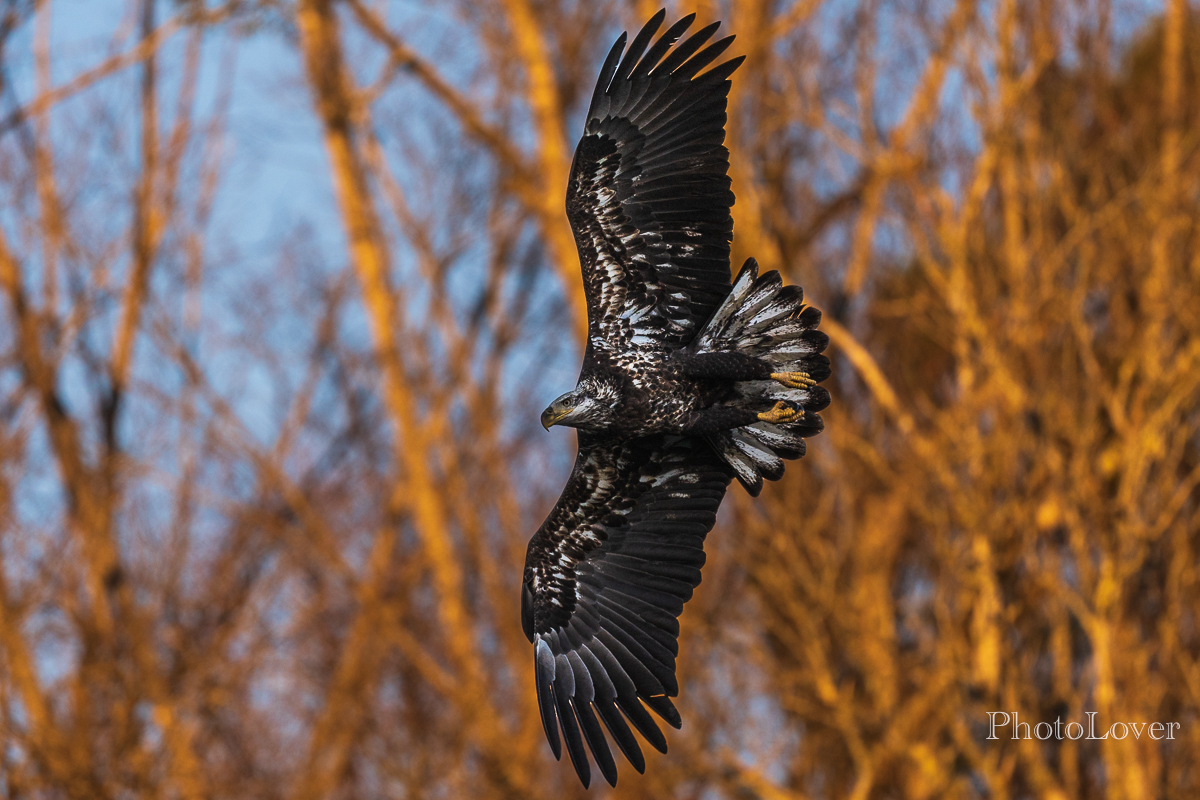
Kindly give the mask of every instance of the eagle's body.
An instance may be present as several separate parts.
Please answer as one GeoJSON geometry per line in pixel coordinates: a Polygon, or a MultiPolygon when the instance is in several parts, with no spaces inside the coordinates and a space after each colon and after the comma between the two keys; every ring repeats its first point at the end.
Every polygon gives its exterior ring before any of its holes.
{"type": "Polygon", "coordinates": [[[829,394],[817,384],[830,374],[817,310],[804,307],[799,287],[785,286],[775,271],[761,276],[751,260],[730,284],[729,249],[732,227],[728,153],[722,144],[730,75],[743,59],[729,60],[701,74],[729,45],[731,37],[704,47],[717,27],[712,24],[675,46],[694,17],[685,17],[651,44],[665,14],[660,11],[624,51],[624,34],[609,53],[600,74],[567,186],[567,210],[580,254],[589,318],[587,347],[578,386],[545,409],[543,425],[566,424],[579,430],[579,455],[568,483],[552,512],[529,543],[522,586],[522,625],[535,649],[535,679],[544,728],[557,757],[565,746],[584,785],[590,781],[589,748],[606,780],[615,785],[617,770],[602,727],[639,772],[646,763],[629,724],[662,753],[667,743],[646,708],[677,728],[681,720],[670,699],[679,693],[674,671],[681,610],[700,580],[704,543],[727,487],[734,476],[755,496],[765,479],[781,478],[784,460],[804,455],[804,437],[820,432],[829,394]]]}
{"type": "Polygon", "coordinates": [[[589,347],[585,353],[581,381],[607,384],[612,387],[618,399],[610,417],[594,428],[617,438],[633,438],[663,432],[683,433],[701,411],[733,398],[734,391],[727,381],[690,376],[684,368],[682,360],[669,353],[652,353],[641,359],[623,360],[608,350],[589,347]]]}

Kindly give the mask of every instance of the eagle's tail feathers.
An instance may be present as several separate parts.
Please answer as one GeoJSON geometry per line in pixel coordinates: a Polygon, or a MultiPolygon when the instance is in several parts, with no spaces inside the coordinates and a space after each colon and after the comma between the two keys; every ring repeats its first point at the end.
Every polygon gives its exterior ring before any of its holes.
{"type": "Polygon", "coordinates": [[[734,444],[734,431],[724,431],[708,436],[708,440],[716,452],[730,465],[738,479],[751,496],[758,496],[762,487],[762,475],[758,466],[750,456],[744,453],[734,444]]]}
{"type": "Polygon", "coordinates": [[[760,493],[763,479],[776,480],[783,475],[785,461],[805,455],[805,438],[819,433],[824,425],[818,413],[830,403],[829,392],[817,384],[830,376],[829,360],[822,354],[828,343],[828,337],[816,328],[822,318],[818,309],[804,307],[801,288],[783,285],[780,275],[774,270],[759,276],[756,262],[752,258],[745,263],[728,296],[699,335],[694,346],[697,352],[737,352],[764,360],[774,373],[802,373],[802,380],[791,380],[791,386],[777,379],[740,381],[735,384],[738,395],[735,405],[762,412],[783,400],[804,413],[793,421],[777,423],[761,421],[751,425],[710,435],[710,443],[734,470],[737,477],[751,495],[760,493]]]}
{"type": "Polygon", "coordinates": [[[699,352],[711,352],[717,349],[713,345],[720,339],[733,316],[740,309],[758,277],[758,267],[754,259],[748,259],[735,280],[730,292],[697,338],[694,348],[699,352]]]}

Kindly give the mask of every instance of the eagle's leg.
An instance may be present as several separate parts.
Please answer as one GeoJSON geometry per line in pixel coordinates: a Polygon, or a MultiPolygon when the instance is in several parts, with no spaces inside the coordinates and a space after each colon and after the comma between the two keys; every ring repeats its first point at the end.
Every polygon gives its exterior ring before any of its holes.
{"type": "Polygon", "coordinates": [[[680,365],[687,376],[694,378],[703,378],[734,381],[765,380],[772,377],[772,368],[769,363],[757,357],[737,352],[705,352],[677,356],[680,360],[680,365]]]}
{"type": "Polygon", "coordinates": [[[681,431],[685,434],[697,436],[712,434],[745,426],[759,421],[761,415],[751,410],[725,405],[717,405],[694,412],[691,418],[681,431]]]}
{"type": "Polygon", "coordinates": [[[719,379],[734,381],[767,380],[774,380],[790,388],[803,389],[815,386],[816,382],[805,372],[774,372],[771,364],[765,360],[751,355],[735,352],[707,352],[680,356],[682,369],[689,377],[719,379]]]}
{"type": "Polygon", "coordinates": [[[690,378],[712,378],[718,380],[767,380],[770,376],[770,364],[757,357],[743,353],[692,353],[676,355],[683,372],[690,378]]]}
{"type": "Polygon", "coordinates": [[[694,413],[682,430],[683,434],[699,436],[742,427],[762,421],[776,424],[794,422],[804,416],[804,411],[785,401],[778,401],[769,411],[759,412],[733,406],[719,405],[700,410],[694,413]]]}

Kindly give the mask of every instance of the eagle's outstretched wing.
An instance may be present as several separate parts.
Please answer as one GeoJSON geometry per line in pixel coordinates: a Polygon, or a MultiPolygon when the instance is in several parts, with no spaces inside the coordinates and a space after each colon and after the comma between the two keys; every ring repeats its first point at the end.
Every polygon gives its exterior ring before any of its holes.
{"type": "Polygon", "coordinates": [[[727,151],[723,145],[729,77],[744,59],[734,58],[696,76],[726,50],[734,37],[727,37],[701,50],[720,23],[705,27],[671,50],[695,17],[684,17],[647,48],[666,15],[662,10],[647,23],[624,54],[625,34],[621,35],[605,60],[587,115],[584,134],[577,147],[567,190],[567,210],[581,258],[589,320],[589,340],[593,346],[625,351],[632,349],[672,350],[688,343],[730,290],[731,194],[727,151]]]}
{"type": "Polygon", "coordinates": [[[654,748],[666,753],[666,741],[645,706],[676,728],[681,720],[669,698],[679,694],[675,673],[679,615],[701,578],[704,543],[733,472],[703,440],[674,436],[657,436],[618,443],[580,433],[580,451],[572,475],[553,511],[529,543],[522,590],[522,622],[527,636],[535,645],[535,680],[544,729],[556,757],[561,757],[560,724],[568,753],[585,787],[591,782],[585,740],[606,780],[615,786],[616,765],[598,721],[602,721],[617,745],[640,773],[646,761],[628,723],[632,724],[654,748]]]}

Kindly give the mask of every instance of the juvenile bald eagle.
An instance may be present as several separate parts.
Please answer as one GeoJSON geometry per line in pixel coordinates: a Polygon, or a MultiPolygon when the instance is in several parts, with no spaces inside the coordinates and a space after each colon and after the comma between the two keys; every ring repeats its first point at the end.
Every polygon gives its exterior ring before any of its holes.
{"type": "Polygon", "coordinates": [[[804,437],[818,434],[830,395],[817,384],[830,374],[818,310],[804,307],[800,288],[784,285],[776,271],[759,276],[754,260],[747,261],[731,287],[729,262],[733,203],[724,138],[729,77],[744,59],[736,57],[700,74],[730,46],[732,36],[704,47],[718,27],[713,23],[675,46],[695,17],[689,14],[650,44],[665,17],[660,10],[625,49],[625,34],[618,39],[603,64],[568,180],[567,209],[582,263],[588,314],[587,346],[577,388],[559,397],[542,413],[543,426],[564,425],[578,428],[579,457],[561,497],[528,546],[522,589],[522,624],[535,650],[536,691],[545,732],[557,759],[564,745],[585,787],[591,774],[584,741],[606,780],[615,786],[617,768],[600,723],[639,773],[646,763],[630,724],[657,750],[666,753],[666,740],[647,709],[678,729],[682,722],[670,698],[677,695],[678,615],[701,579],[704,540],[733,476],[754,496],[765,479],[781,478],[784,460],[804,455],[804,437]]]}

